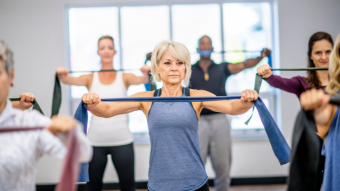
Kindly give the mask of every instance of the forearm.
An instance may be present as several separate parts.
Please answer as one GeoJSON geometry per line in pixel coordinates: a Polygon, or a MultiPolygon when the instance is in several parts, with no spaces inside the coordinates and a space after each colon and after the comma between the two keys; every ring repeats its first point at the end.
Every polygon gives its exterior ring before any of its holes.
{"type": "Polygon", "coordinates": [[[86,85],[85,80],[81,79],[78,77],[67,76],[59,80],[64,84],[71,85],[81,86],[85,86],[86,85]]]}
{"type": "Polygon", "coordinates": [[[233,100],[235,101],[231,102],[231,106],[228,112],[228,114],[233,115],[238,115],[243,114],[248,111],[248,110],[254,106],[253,102],[241,102],[241,100],[239,99],[237,100],[233,100]]]}
{"type": "Polygon", "coordinates": [[[313,116],[314,114],[314,119],[317,126],[323,126],[329,123],[332,113],[332,107],[329,103],[326,107],[319,109],[317,109],[315,110],[313,116]]]}
{"type": "Polygon", "coordinates": [[[143,83],[144,84],[149,82],[149,73],[143,73],[143,76],[141,78],[141,83],[143,83]]]}
{"type": "Polygon", "coordinates": [[[103,102],[100,102],[99,104],[92,108],[88,108],[91,113],[99,117],[108,118],[118,115],[122,114],[126,114],[137,110],[141,110],[141,106],[140,102],[116,102],[108,104],[103,102]]]}
{"type": "Polygon", "coordinates": [[[317,133],[319,137],[323,138],[328,134],[329,130],[330,127],[334,117],[336,113],[336,109],[338,108],[330,106],[331,107],[324,110],[324,111],[320,113],[318,112],[314,112],[314,119],[316,123],[317,129],[317,133]]]}
{"type": "Polygon", "coordinates": [[[299,81],[297,77],[294,77],[290,79],[281,77],[276,75],[272,75],[268,78],[264,79],[270,85],[276,88],[278,88],[285,91],[296,94],[298,97],[301,93],[301,91],[303,87],[300,81],[299,81]]]}
{"type": "Polygon", "coordinates": [[[203,102],[203,108],[204,108],[217,112],[224,113],[232,115],[238,115],[242,114],[246,112],[254,105],[252,102],[242,103],[241,100],[230,101],[224,100],[226,101],[219,101],[203,102]]]}
{"type": "Polygon", "coordinates": [[[99,103],[95,106],[91,108],[87,107],[88,110],[94,115],[99,117],[108,118],[113,116],[115,115],[111,115],[108,113],[109,105],[107,103],[101,102],[99,103]]]}
{"type": "Polygon", "coordinates": [[[143,76],[136,76],[133,83],[130,85],[135,85],[144,84],[149,82],[149,74],[147,73],[143,73],[143,76]]]}
{"type": "Polygon", "coordinates": [[[249,59],[244,62],[245,69],[246,68],[251,68],[257,65],[263,58],[261,57],[257,57],[255,58],[249,59]]]}

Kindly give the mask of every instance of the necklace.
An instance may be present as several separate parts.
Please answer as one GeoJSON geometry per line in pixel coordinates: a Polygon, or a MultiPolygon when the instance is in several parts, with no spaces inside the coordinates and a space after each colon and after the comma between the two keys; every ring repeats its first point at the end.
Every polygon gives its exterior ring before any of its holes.
{"type": "Polygon", "coordinates": [[[205,81],[208,81],[209,79],[209,74],[208,73],[204,73],[204,77],[205,81]]]}

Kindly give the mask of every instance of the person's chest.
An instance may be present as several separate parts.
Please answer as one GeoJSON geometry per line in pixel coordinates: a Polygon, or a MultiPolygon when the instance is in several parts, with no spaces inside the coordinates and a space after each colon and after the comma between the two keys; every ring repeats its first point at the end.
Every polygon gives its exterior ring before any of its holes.
{"type": "Polygon", "coordinates": [[[192,74],[190,86],[193,90],[194,89],[211,90],[215,88],[218,88],[224,85],[227,78],[225,71],[222,65],[215,65],[210,67],[209,66],[207,73],[204,73],[202,69],[197,67],[199,67],[200,66],[195,66],[192,71],[192,74]]]}
{"type": "Polygon", "coordinates": [[[4,133],[0,133],[0,180],[8,179],[8,183],[15,179],[19,181],[24,177],[29,178],[27,177],[34,176],[37,167],[36,166],[38,160],[41,155],[38,147],[39,137],[38,132],[34,131],[35,132],[26,132],[4,133]]]}

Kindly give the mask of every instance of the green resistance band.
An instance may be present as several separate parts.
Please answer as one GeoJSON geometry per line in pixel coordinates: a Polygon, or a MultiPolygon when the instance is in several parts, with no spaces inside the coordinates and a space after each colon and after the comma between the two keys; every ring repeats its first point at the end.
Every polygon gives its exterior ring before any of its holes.
{"type": "MultiPolygon", "coordinates": [[[[324,70],[328,70],[328,68],[282,68],[280,69],[270,69],[273,71],[309,71],[324,70]]],[[[262,84],[262,79],[263,79],[262,75],[260,75],[256,73],[254,89],[258,94],[260,93],[260,89],[262,84]]],[[[254,111],[254,106],[252,109],[252,113],[250,117],[245,123],[247,125],[248,125],[253,115],[254,111]]]]}
{"type": "MultiPolygon", "coordinates": [[[[33,109],[35,109],[39,111],[40,113],[44,115],[44,114],[37,101],[36,100],[35,98],[31,103],[33,104],[33,109]]],[[[10,98],[10,101],[19,101],[22,99],[20,98],[10,98]]]]}

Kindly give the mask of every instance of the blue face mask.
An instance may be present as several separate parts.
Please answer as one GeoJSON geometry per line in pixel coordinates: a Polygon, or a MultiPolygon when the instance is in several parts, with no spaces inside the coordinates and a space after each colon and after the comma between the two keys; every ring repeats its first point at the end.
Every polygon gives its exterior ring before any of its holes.
{"type": "Polygon", "coordinates": [[[210,54],[214,51],[210,50],[206,50],[208,51],[196,51],[201,55],[199,56],[212,55],[210,54]]]}

